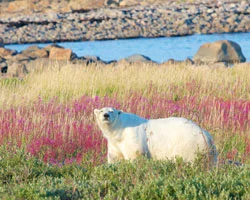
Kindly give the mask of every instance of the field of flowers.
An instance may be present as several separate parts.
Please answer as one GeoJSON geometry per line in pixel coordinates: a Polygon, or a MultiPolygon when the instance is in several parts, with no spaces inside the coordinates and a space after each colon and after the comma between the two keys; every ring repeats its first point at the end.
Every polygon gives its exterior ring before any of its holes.
{"type": "Polygon", "coordinates": [[[22,80],[14,79],[0,79],[0,90],[0,196],[4,199],[39,199],[43,198],[54,199],[165,199],[166,197],[176,199],[237,199],[250,197],[250,174],[248,166],[250,162],[250,68],[246,66],[236,66],[232,68],[221,68],[182,66],[162,66],[147,64],[140,66],[136,64],[119,66],[72,66],[68,64],[61,66],[54,65],[45,67],[38,67],[22,80]],[[134,163],[122,163],[112,166],[106,165],[106,142],[96,124],[94,118],[93,109],[109,106],[135,113],[146,118],[155,118],[175,116],[182,116],[194,121],[212,134],[219,152],[219,158],[220,166],[208,171],[202,168],[201,161],[195,167],[185,163],[174,163],[170,161],[148,161],[142,158],[134,163]],[[244,167],[228,166],[223,164],[227,159],[243,163],[244,167]]]}

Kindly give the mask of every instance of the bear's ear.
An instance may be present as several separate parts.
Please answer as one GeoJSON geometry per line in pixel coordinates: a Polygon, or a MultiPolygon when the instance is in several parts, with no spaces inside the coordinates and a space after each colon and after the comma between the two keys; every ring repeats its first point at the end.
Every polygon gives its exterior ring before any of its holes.
{"type": "Polygon", "coordinates": [[[94,109],[94,114],[97,116],[99,114],[100,110],[98,109],[94,109]]]}

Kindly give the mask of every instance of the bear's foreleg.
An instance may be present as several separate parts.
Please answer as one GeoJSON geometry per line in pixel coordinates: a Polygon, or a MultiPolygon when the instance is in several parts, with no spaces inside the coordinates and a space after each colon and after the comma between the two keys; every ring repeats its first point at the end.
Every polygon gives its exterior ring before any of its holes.
{"type": "Polygon", "coordinates": [[[122,155],[122,158],[120,155],[116,155],[109,152],[107,156],[108,160],[108,163],[115,163],[119,161],[124,159],[122,155]]]}

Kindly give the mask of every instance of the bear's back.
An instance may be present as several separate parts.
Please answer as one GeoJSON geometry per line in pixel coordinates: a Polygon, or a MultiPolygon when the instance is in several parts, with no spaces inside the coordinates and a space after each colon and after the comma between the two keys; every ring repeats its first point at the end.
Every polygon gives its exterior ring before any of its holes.
{"type": "Polygon", "coordinates": [[[171,158],[178,156],[182,157],[186,161],[193,161],[197,155],[197,150],[206,151],[209,147],[206,141],[207,140],[207,136],[199,126],[193,122],[189,120],[184,118],[174,117],[169,117],[171,118],[155,119],[149,120],[147,124],[147,134],[149,145],[150,152],[153,158],[160,159],[164,159],[164,157],[171,158]]]}

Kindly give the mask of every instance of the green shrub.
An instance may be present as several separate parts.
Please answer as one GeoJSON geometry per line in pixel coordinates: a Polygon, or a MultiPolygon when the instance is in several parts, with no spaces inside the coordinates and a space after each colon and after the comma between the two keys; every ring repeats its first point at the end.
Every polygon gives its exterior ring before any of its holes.
{"type": "Polygon", "coordinates": [[[231,165],[223,165],[218,168],[214,167],[210,171],[199,166],[179,161],[175,163],[171,161],[153,161],[145,158],[141,158],[133,162],[122,162],[110,165],[106,164],[87,169],[83,166],[74,164],[70,165],[54,166],[45,164],[17,149],[7,150],[3,146],[0,149],[1,156],[0,169],[0,197],[3,199],[148,199],[247,199],[250,195],[250,172],[247,166],[239,167],[231,165]]]}

